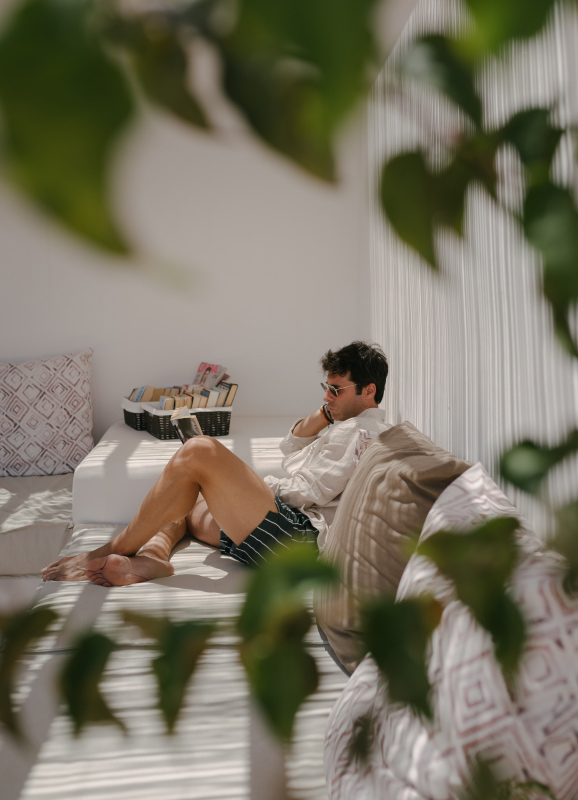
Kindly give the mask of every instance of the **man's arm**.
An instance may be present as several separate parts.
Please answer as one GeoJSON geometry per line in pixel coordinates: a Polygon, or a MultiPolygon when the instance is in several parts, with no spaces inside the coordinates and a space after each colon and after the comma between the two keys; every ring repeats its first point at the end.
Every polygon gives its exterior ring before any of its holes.
{"type": "Polygon", "coordinates": [[[317,440],[306,457],[300,457],[296,451],[284,461],[284,466],[288,473],[287,477],[279,478],[268,476],[264,481],[283,501],[292,506],[308,508],[313,505],[325,506],[343,492],[357,464],[356,450],[359,437],[359,431],[353,421],[348,420],[332,431],[328,440],[317,440]]]}
{"type": "Polygon", "coordinates": [[[292,434],[297,437],[311,437],[316,435],[331,424],[332,420],[328,410],[323,406],[297,423],[292,430],[292,434]]]}

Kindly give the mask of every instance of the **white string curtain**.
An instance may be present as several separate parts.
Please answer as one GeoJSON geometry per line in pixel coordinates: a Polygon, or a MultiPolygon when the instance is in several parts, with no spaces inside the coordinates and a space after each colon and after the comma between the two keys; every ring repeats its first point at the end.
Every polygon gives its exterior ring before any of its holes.
{"type": "MultiPolygon", "coordinates": [[[[578,370],[572,360],[563,353],[552,332],[550,311],[539,291],[541,271],[539,259],[525,242],[518,226],[478,186],[469,189],[464,240],[447,231],[437,237],[442,274],[436,275],[391,231],[379,207],[376,184],[384,159],[420,146],[430,151],[433,165],[444,163],[443,141],[462,128],[460,113],[438,92],[399,78],[395,68],[411,40],[426,33],[457,31],[468,20],[458,0],[421,0],[374,87],[369,103],[370,249],[373,335],[388,355],[391,369],[385,399],[387,418],[395,423],[408,419],[440,445],[473,463],[479,459],[496,479],[498,454],[514,441],[529,437],[553,445],[577,422],[578,370]]],[[[492,127],[502,124],[512,112],[537,105],[553,106],[555,121],[564,125],[578,120],[578,18],[575,12],[557,9],[541,38],[513,47],[506,62],[488,62],[479,78],[478,89],[483,97],[485,123],[492,127]]],[[[521,208],[521,167],[512,149],[499,153],[500,197],[510,208],[521,208]]],[[[550,500],[558,504],[578,494],[578,465],[574,462],[557,469],[550,482],[550,500]]],[[[547,516],[540,504],[507,486],[506,491],[541,536],[546,534],[547,516]]],[[[555,179],[570,186],[574,179],[572,143],[567,135],[559,146],[553,169],[555,179]]]]}

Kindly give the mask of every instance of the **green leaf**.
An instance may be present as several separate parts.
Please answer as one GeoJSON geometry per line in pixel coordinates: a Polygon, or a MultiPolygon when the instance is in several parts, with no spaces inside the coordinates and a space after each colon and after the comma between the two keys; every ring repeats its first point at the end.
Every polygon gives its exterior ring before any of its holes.
{"type": "Polygon", "coordinates": [[[278,68],[275,60],[255,57],[251,59],[239,57],[232,49],[223,48],[222,53],[224,63],[223,78],[224,89],[231,100],[241,111],[257,135],[274,149],[289,158],[315,176],[330,182],[335,180],[335,167],[331,144],[331,130],[316,76],[312,76],[307,70],[278,68]]]}
{"type": "Polygon", "coordinates": [[[290,741],[296,714],[304,700],[315,691],[318,685],[318,673],[315,661],[302,645],[302,638],[310,627],[312,620],[311,615],[303,609],[294,609],[283,615],[282,628],[291,632],[285,639],[282,632],[272,629],[269,635],[265,634],[250,639],[241,649],[241,659],[246,671],[252,693],[260,707],[273,732],[284,741],[290,741]],[[299,637],[294,636],[297,631],[302,635],[299,637]]]}
{"type": "Polygon", "coordinates": [[[334,584],[337,580],[335,566],[319,560],[312,547],[297,544],[277,551],[276,556],[255,571],[249,583],[245,602],[237,623],[237,630],[242,640],[240,651],[252,692],[272,730],[285,741],[290,740],[295,716],[302,702],[316,689],[318,680],[315,662],[302,643],[312,623],[312,616],[305,606],[305,594],[317,586],[334,584]]]}
{"type": "Polygon", "coordinates": [[[500,461],[500,470],[503,477],[515,486],[531,494],[538,494],[543,480],[551,469],[567,457],[578,451],[578,430],[572,430],[563,442],[553,447],[541,446],[530,440],[521,442],[503,454],[500,461]]]}
{"type": "Polygon", "coordinates": [[[370,68],[376,64],[376,47],[371,25],[371,11],[377,0],[341,0],[338,4],[328,0],[296,0],[290,3],[273,3],[262,0],[243,0],[238,5],[237,19],[233,30],[223,37],[214,32],[214,42],[220,53],[223,65],[223,85],[228,96],[242,112],[255,132],[269,145],[314,175],[328,181],[335,181],[333,139],[339,125],[369,88],[370,68]]]}
{"type": "Polygon", "coordinates": [[[375,741],[377,724],[378,720],[377,716],[369,712],[359,717],[357,717],[353,723],[351,737],[348,750],[347,765],[353,764],[359,767],[365,766],[369,759],[375,741]]]}
{"type": "Polygon", "coordinates": [[[543,108],[533,108],[519,112],[511,117],[500,133],[502,139],[512,144],[519,153],[521,161],[528,170],[534,183],[543,182],[547,180],[554,155],[561,137],[564,131],[560,128],[551,126],[549,122],[550,110],[543,108]]]}
{"type": "Polygon", "coordinates": [[[385,164],[382,171],[380,186],[381,205],[388,220],[399,237],[422,256],[432,268],[437,269],[437,262],[433,240],[434,220],[434,210],[432,204],[432,195],[435,190],[435,182],[427,167],[423,154],[419,152],[408,152],[395,157],[385,164]]]}
{"type": "Polygon", "coordinates": [[[99,246],[116,253],[127,253],[128,246],[118,228],[109,204],[108,166],[116,141],[131,119],[133,106],[128,89],[118,68],[105,57],[98,42],[87,26],[86,17],[92,6],[91,0],[28,0],[17,7],[0,37],[0,104],[3,120],[3,156],[7,175],[13,183],[46,212],[71,230],[99,246]]]}
{"type": "Polygon", "coordinates": [[[495,154],[499,142],[496,137],[477,132],[473,136],[463,137],[456,148],[451,161],[441,172],[431,175],[430,199],[434,225],[447,225],[459,235],[463,236],[463,222],[466,193],[470,183],[477,182],[487,190],[491,197],[495,199],[496,175],[494,164],[495,154]]]}
{"type": "Polygon", "coordinates": [[[478,53],[488,50],[495,52],[511,41],[518,39],[526,39],[532,37],[543,27],[550,12],[554,5],[555,0],[506,0],[466,0],[466,5],[472,13],[475,21],[475,32],[470,38],[472,44],[478,53]]]}
{"type": "Polygon", "coordinates": [[[152,667],[157,681],[158,693],[158,707],[162,714],[169,733],[173,733],[182,707],[184,703],[187,687],[202,655],[205,651],[216,627],[209,623],[197,621],[189,621],[181,623],[174,623],[166,618],[158,618],[130,611],[123,611],[122,615],[125,622],[139,627],[144,635],[155,640],[159,654],[153,662],[152,667]]]}
{"type": "Polygon", "coordinates": [[[440,532],[428,538],[419,545],[417,552],[433,561],[443,575],[453,581],[458,599],[469,608],[476,620],[492,637],[496,659],[501,665],[505,676],[508,680],[516,669],[523,651],[525,640],[525,622],[517,606],[506,593],[505,587],[518,560],[518,550],[515,540],[515,534],[519,526],[518,520],[509,516],[490,520],[468,533],[440,532]]]}
{"type": "Polygon", "coordinates": [[[114,7],[99,17],[99,31],[114,46],[121,47],[128,57],[137,79],[149,100],[197,128],[208,129],[210,125],[205,113],[188,84],[188,59],[184,35],[179,26],[179,17],[169,12],[154,12],[122,17],[114,7]]]}
{"type": "Polygon", "coordinates": [[[57,619],[58,615],[53,611],[47,608],[38,608],[31,611],[26,610],[9,616],[0,617],[1,644],[0,651],[0,721],[17,739],[22,739],[22,735],[12,703],[13,684],[18,663],[31,643],[43,636],[51,624],[57,619]]]}
{"type": "Polygon", "coordinates": [[[403,72],[427,85],[439,89],[463,111],[467,114],[477,127],[481,127],[482,104],[475,88],[473,72],[468,62],[461,58],[457,49],[448,38],[440,35],[430,35],[417,40],[411,44],[401,62],[401,68],[403,72]]]}
{"type": "Polygon", "coordinates": [[[339,4],[331,0],[317,0],[314,4],[307,0],[296,0],[272,3],[268,0],[242,0],[235,35],[238,43],[243,45],[245,53],[258,52],[273,54],[280,62],[288,57],[310,67],[319,76],[319,88],[332,128],[336,125],[368,90],[370,69],[377,64],[377,48],[373,33],[372,14],[379,0],[340,0],[339,4]]]}
{"type": "Polygon", "coordinates": [[[504,793],[489,764],[484,760],[477,757],[472,766],[470,777],[464,791],[460,796],[460,800],[506,800],[504,793]]]}
{"type": "Polygon", "coordinates": [[[472,169],[461,159],[456,158],[439,174],[432,176],[436,206],[434,213],[434,219],[436,223],[444,224],[453,229],[458,235],[463,236],[463,224],[466,192],[469,184],[473,179],[472,169]]]}
{"type": "Polygon", "coordinates": [[[442,606],[433,598],[413,598],[396,603],[393,598],[383,597],[362,608],[360,638],[362,645],[372,656],[387,681],[389,698],[393,701],[408,704],[417,712],[431,719],[432,715],[429,699],[431,689],[427,675],[426,648],[431,634],[441,619],[442,606]]]}
{"type": "Polygon", "coordinates": [[[173,732],[185,698],[186,689],[201,656],[204,652],[214,631],[214,626],[208,623],[190,621],[168,625],[159,642],[160,655],[153,661],[153,670],[157,678],[159,693],[159,707],[163,715],[169,734],[173,732]]]}
{"type": "Polygon", "coordinates": [[[578,499],[556,510],[556,532],[554,536],[548,543],[549,547],[564,556],[568,563],[568,569],[564,584],[566,591],[571,594],[578,594],[578,499]]]}
{"type": "Polygon", "coordinates": [[[61,694],[66,704],[67,712],[72,719],[75,736],[78,736],[89,723],[113,723],[126,732],[125,724],[111,711],[100,691],[99,684],[110,656],[116,645],[105,635],[89,631],[81,636],[76,642],[73,652],[63,666],[59,680],[61,694]]]}
{"type": "Polygon", "coordinates": [[[529,242],[536,248],[543,258],[544,266],[543,286],[545,295],[553,307],[555,330],[562,344],[574,357],[578,357],[578,350],[569,322],[570,307],[578,301],[578,214],[571,191],[547,182],[532,186],[527,193],[524,204],[523,217],[524,232],[529,242]]]}
{"type": "Polygon", "coordinates": [[[550,788],[544,784],[531,780],[522,782],[513,780],[498,780],[490,763],[478,756],[474,761],[468,781],[464,790],[459,796],[461,800],[545,800],[545,798],[556,799],[550,788]]]}
{"type": "Polygon", "coordinates": [[[247,587],[246,598],[240,615],[237,621],[237,632],[245,639],[249,639],[281,624],[287,609],[302,608],[305,594],[317,587],[334,585],[339,580],[335,566],[319,559],[313,548],[307,545],[294,544],[290,547],[278,549],[274,557],[253,572],[247,587]]]}
{"type": "Polygon", "coordinates": [[[496,135],[477,132],[469,137],[465,137],[460,141],[456,151],[456,159],[464,163],[470,172],[470,179],[479,183],[484,187],[491,197],[495,199],[496,177],[494,162],[497,148],[499,144],[499,139],[496,135]]]}
{"type": "Polygon", "coordinates": [[[121,615],[126,624],[137,626],[146,637],[154,639],[158,642],[164,634],[167,626],[171,624],[166,618],[153,617],[128,610],[122,610],[121,615]]]}

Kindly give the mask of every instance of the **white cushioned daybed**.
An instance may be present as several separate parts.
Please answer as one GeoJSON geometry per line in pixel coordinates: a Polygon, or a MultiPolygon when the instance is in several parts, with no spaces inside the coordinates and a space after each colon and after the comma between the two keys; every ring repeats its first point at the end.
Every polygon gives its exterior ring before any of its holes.
{"type": "MultiPolygon", "coordinates": [[[[285,754],[253,710],[230,625],[239,612],[248,573],[239,563],[198,542],[187,540],[173,553],[174,576],[145,584],[108,589],[87,583],[41,582],[39,569],[57,557],[91,549],[113,537],[131,517],[179,443],[158,440],[144,432],[136,432],[119,420],[92,450],[92,441],[73,474],[0,476],[0,555],[4,577],[0,577],[0,613],[31,603],[57,611],[59,619],[23,662],[18,692],[27,747],[0,732],[0,769],[3,800],[106,798],[161,797],[166,798],[278,798],[285,772],[292,798],[327,798],[323,769],[323,744],[328,713],[347,681],[314,628],[307,636],[307,646],[318,664],[321,685],[299,712],[293,746],[285,754]],[[174,620],[217,619],[225,626],[203,657],[173,737],[167,736],[155,703],[150,668],[153,653],[137,631],[122,623],[119,612],[127,608],[174,620]],[[118,643],[103,682],[104,691],[130,731],[127,738],[113,726],[92,726],[78,739],[74,738],[68,718],[59,711],[53,688],[54,679],[76,634],[90,627],[108,634],[118,643]]],[[[69,397],[61,371],[70,367],[70,380],[80,376],[78,355],[5,366],[0,376],[0,393],[7,375],[8,389],[1,394],[1,409],[16,444],[3,454],[16,472],[29,471],[17,451],[22,444],[30,458],[50,449],[50,415],[57,414],[58,399],[69,397]],[[32,441],[40,425],[32,407],[43,399],[47,418],[41,443],[32,441]],[[25,441],[26,422],[31,422],[30,441],[25,441]]],[[[230,435],[220,440],[261,474],[282,474],[279,443],[294,418],[243,418],[233,415],[230,435]]],[[[44,453],[44,463],[51,465],[50,453],[44,453]]],[[[89,370],[89,353],[83,363],[89,370]]],[[[60,442],[55,450],[67,450],[60,442]]]]}
{"type": "MultiPolygon", "coordinates": [[[[321,672],[321,686],[300,711],[294,745],[285,760],[291,796],[399,800],[446,800],[462,791],[472,757],[481,754],[498,763],[504,776],[547,783],[559,800],[573,797],[578,780],[578,692],[577,678],[578,603],[561,592],[561,560],[543,552],[540,543],[526,530],[518,538],[526,555],[513,580],[513,591],[530,619],[530,641],[515,697],[509,694],[491,655],[491,645],[430,564],[414,554],[407,566],[402,543],[417,530],[425,538],[441,528],[463,530],[488,517],[516,511],[480,465],[471,466],[441,449],[407,422],[384,432],[365,453],[340,503],[324,557],[339,562],[343,577],[337,593],[317,592],[314,603],[318,621],[351,679],[334,664],[315,630],[306,639],[321,672]],[[366,592],[390,591],[401,598],[427,591],[441,598],[447,606],[431,643],[429,665],[436,719],[429,725],[401,706],[392,706],[372,660],[358,651],[359,601],[366,592]],[[352,762],[350,744],[359,717],[371,710],[376,729],[368,762],[352,762]],[[321,766],[326,721],[332,707],[325,747],[326,789],[321,766]]],[[[200,544],[189,540],[174,553],[175,576],[146,584],[108,589],[84,583],[40,584],[34,602],[57,610],[60,619],[25,663],[19,693],[29,747],[24,749],[5,736],[1,739],[0,760],[5,800],[157,797],[176,798],[277,797],[284,757],[253,715],[231,633],[225,629],[212,643],[193,682],[176,734],[167,738],[154,705],[149,672],[151,653],[136,631],[122,624],[119,611],[129,608],[173,619],[233,619],[241,605],[246,572],[239,564],[200,544]],[[91,625],[113,637],[119,645],[104,679],[104,690],[131,732],[127,738],[111,726],[92,728],[79,739],[73,737],[68,719],[59,712],[50,685],[74,634],[91,625]]],[[[75,528],[62,554],[90,549],[111,538],[132,515],[178,443],[161,442],[117,422],[76,470],[73,491],[75,528]]],[[[70,535],[70,474],[19,489],[28,478],[4,478],[2,529],[9,568],[28,570],[46,555],[39,544],[16,554],[18,538],[49,536],[55,549],[70,535]]],[[[288,420],[234,420],[230,436],[222,440],[263,475],[281,468],[276,444],[287,429],[288,420]]]]}

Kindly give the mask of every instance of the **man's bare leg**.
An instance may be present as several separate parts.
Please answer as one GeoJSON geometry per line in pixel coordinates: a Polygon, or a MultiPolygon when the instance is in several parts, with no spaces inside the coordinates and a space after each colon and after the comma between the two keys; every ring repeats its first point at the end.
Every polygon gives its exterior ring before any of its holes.
{"type": "Polygon", "coordinates": [[[194,507],[201,491],[216,525],[226,531],[230,538],[238,544],[242,542],[270,511],[276,511],[273,492],[252,470],[219,442],[211,437],[199,437],[186,442],[173,457],[147,496],[130,524],[110,542],[91,552],[61,559],[42,570],[43,580],[85,580],[89,562],[112,555],[133,556],[168,524],[183,519],[194,507]]]}
{"type": "Polygon", "coordinates": [[[187,526],[184,518],[176,522],[171,523],[158,533],[133,556],[127,556],[114,554],[94,559],[88,563],[86,575],[91,582],[107,587],[128,585],[148,581],[156,578],[169,577],[175,572],[169,561],[172,550],[187,532],[187,526]]]}
{"type": "Polygon", "coordinates": [[[209,511],[207,503],[201,495],[195,506],[185,518],[188,533],[197,540],[216,548],[220,548],[220,528],[209,511]]]}
{"type": "Polygon", "coordinates": [[[185,518],[168,525],[139,550],[135,556],[127,556],[114,554],[94,559],[87,564],[86,577],[92,582],[106,587],[130,585],[163,577],[168,577],[174,574],[174,569],[170,563],[170,556],[175,546],[188,533],[203,542],[215,547],[220,546],[220,530],[209,511],[205,500],[200,496],[193,510],[185,518]]]}

